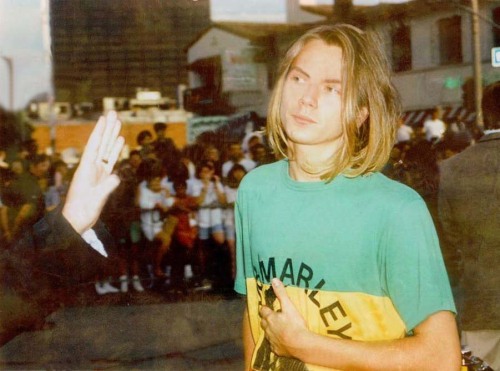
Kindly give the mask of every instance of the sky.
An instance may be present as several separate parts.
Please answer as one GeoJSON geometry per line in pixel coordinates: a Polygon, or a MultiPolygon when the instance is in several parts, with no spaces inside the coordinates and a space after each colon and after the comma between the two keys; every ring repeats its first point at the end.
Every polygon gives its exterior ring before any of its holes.
{"type": "Polygon", "coordinates": [[[12,61],[14,73],[14,109],[17,110],[25,107],[29,100],[38,94],[52,91],[51,84],[51,67],[48,54],[44,52],[44,38],[47,34],[42,26],[42,6],[47,4],[49,0],[0,0],[0,105],[8,109],[10,108],[9,95],[9,71],[8,64],[4,58],[8,58],[12,61]]]}

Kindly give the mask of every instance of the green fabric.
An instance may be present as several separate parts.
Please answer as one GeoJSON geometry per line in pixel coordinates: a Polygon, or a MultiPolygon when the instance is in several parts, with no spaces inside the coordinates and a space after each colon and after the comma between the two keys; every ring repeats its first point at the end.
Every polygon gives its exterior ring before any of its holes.
{"type": "Polygon", "coordinates": [[[354,178],[339,176],[330,182],[296,182],[288,176],[288,162],[283,160],[272,164],[260,167],[247,174],[240,185],[236,207],[237,249],[237,273],[235,288],[238,293],[246,294],[246,278],[256,277],[259,282],[268,283],[274,275],[283,280],[285,285],[339,292],[365,293],[371,295],[390,298],[409,331],[431,314],[441,310],[448,310],[456,312],[436,233],[425,203],[415,191],[378,173],[354,178]]]}

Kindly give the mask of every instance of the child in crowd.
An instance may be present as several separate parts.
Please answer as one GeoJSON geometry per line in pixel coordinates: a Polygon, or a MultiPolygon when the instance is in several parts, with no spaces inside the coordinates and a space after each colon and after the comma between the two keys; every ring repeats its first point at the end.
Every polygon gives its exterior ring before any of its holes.
{"type": "MultiPolygon", "coordinates": [[[[217,246],[222,245],[225,241],[222,219],[222,205],[225,205],[226,200],[222,184],[219,177],[215,175],[213,163],[209,161],[204,161],[197,167],[197,178],[190,181],[191,185],[190,189],[191,195],[196,198],[199,208],[197,214],[197,221],[199,229],[198,236],[200,243],[200,266],[202,275],[207,275],[206,257],[210,237],[217,246]]],[[[210,263],[214,263],[212,258],[210,263]]]]}
{"type": "Polygon", "coordinates": [[[158,247],[153,258],[153,270],[155,277],[165,277],[161,268],[161,264],[164,256],[170,247],[171,237],[176,224],[174,218],[166,215],[169,209],[172,205],[172,201],[167,191],[161,187],[161,173],[156,169],[152,169],[150,174],[147,175],[146,182],[141,183],[139,187],[139,205],[141,209],[141,227],[145,237],[148,241],[155,242],[158,247]]]}
{"type": "Polygon", "coordinates": [[[172,197],[173,203],[170,212],[178,221],[178,222],[173,234],[171,251],[173,256],[172,262],[171,281],[173,287],[180,287],[182,278],[188,280],[192,278],[193,274],[192,270],[193,258],[193,252],[198,232],[196,217],[196,212],[198,205],[196,198],[188,195],[186,191],[187,185],[185,179],[176,179],[174,182],[175,197],[172,197]]]}

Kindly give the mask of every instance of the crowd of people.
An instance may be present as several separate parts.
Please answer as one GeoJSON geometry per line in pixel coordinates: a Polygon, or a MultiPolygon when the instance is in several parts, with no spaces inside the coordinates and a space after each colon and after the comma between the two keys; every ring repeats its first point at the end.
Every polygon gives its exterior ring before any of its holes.
{"type": "MultiPolygon", "coordinates": [[[[182,149],[177,148],[172,139],[166,136],[167,124],[158,122],[149,130],[143,130],[137,136],[137,147],[117,163],[114,170],[121,180],[120,185],[107,202],[101,217],[113,237],[115,246],[120,257],[117,265],[101,270],[95,277],[95,291],[100,295],[129,291],[129,286],[139,293],[148,288],[157,289],[185,290],[189,286],[207,289],[215,286],[230,289],[235,275],[235,246],[234,207],[238,185],[245,174],[260,165],[270,161],[270,154],[260,132],[251,132],[239,141],[224,143],[213,141],[211,136],[201,136],[197,142],[182,149]]],[[[63,204],[74,169],[59,158],[40,154],[35,141],[31,140],[22,144],[21,149],[10,161],[2,151],[2,181],[0,197],[1,207],[1,244],[7,249],[22,237],[23,230],[29,228],[47,212],[63,204]]]]}
{"type": "MultiPolygon", "coordinates": [[[[166,136],[167,124],[158,122],[153,125],[151,130],[143,130],[136,136],[137,147],[116,165],[115,170],[121,180],[120,186],[112,195],[103,211],[102,218],[113,237],[121,258],[117,268],[102,272],[96,277],[95,290],[101,295],[128,291],[130,285],[137,292],[166,283],[170,288],[182,288],[186,283],[208,288],[215,284],[230,287],[235,276],[235,246],[234,205],[239,184],[245,174],[260,165],[273,161],[269,148],[260,132],[250,132],[241,140],[221,144],[220,139],[209,135],[201,136],[197,142],[182,149],[177,148],[171,138],[166,136]]],[[[40,154],[36,142],[30,140],[23,142],[17,155],[7,162],[5,150],[0,152],[0,164],[2,171],[0,194],[1,210],[0,218],[2,246],[8,247],[21,237],[23,229],[30,227],[46,213],[62,204],[69,185],[74,168],[59,157],[40,154]]],[[[401,124],[397,132],[397,140],[387,164],[383,170],[384,174],[417,190],[426,201],[439,231],[439,221],[437,215],[437,195],[439,179],[438,163],[466,148],[477,139],[473,133],[478,131],[457,132],[454,125],[443,123],[437,110],[422,127],[411,127],[401,124]],[[438,131],[431,128],[437,121],[438,131]]]]}

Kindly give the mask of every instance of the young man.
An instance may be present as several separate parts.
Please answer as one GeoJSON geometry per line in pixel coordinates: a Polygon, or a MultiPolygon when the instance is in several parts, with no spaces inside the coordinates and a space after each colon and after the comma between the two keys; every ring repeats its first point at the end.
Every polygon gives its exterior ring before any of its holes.
{"type": "Polygon", "coordinates": [[[235,289],[248,297],[243,324],[246,369],[261,370],[317,370],[321,369],[376,370],[400,369],[409,370],[458,370],[460,366],[460,348],[454,316],[455,308],[432,220],[423,201],[416,192],[377,173],[388,158],[394,139],[399,113],[399,104],[379,42],[373,37],[350,25],[321,26],[308,32],[292,45],[283,60],[268,112],[268,139],[280,161],[259,167],[245,176],[240,187],[236,206],[237,248],[237,274],[235,289]]]}

